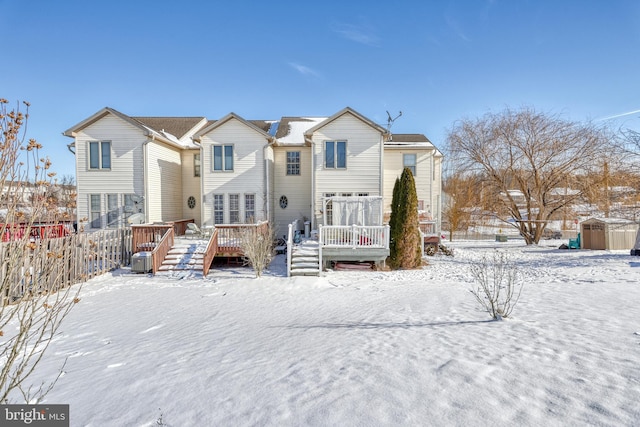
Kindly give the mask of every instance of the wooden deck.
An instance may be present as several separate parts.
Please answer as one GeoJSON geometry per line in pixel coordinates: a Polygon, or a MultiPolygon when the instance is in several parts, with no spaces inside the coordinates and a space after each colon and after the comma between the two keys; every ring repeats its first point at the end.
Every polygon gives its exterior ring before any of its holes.
{"type": "Polygon", "coordinates": [[[354,225],[350,226],[319,226],[319,242],[321,259],[323,263],[327,261],[357,261],[359,262],[370,261],[378,263],[384,262],[390,253],[390,231],[389,226],[361,226],[354,225]]]}
{"type": "MultiPolygon", "coordinates": [[[[184,236],[187,222],[193,222],[193,220],[182,220],[159,224],[153,224],[131,225],[133,253],[145,251],[152,252],[153,266],[154,275],[159,269],[174,243],[174,236],[184,236]],[[177,234],[180,230],[183,234],[177,234]]],[[[206,276],[215,257],[240,257],[244,255],[242,249],[242,237],[245,230],[250,229],[259,232],[265,232],[269,223],[265,221],[257,224],[228,224],[216,225],[211,234],[207,239],[207,244],[203,259],[203,275],[206,276]]]]}

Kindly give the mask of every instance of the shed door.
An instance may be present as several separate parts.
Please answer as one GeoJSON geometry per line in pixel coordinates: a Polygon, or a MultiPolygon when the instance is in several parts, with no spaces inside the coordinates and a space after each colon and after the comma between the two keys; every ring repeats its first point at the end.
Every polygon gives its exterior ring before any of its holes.
{"type": "Polygon", "coordinates": [[[605,240],[605,229],[604,224],[599,224],[595,223],[593,224],[584,224],[583,227],[583,246],[585,249],[602,250],[606,249],[605,240]]]}

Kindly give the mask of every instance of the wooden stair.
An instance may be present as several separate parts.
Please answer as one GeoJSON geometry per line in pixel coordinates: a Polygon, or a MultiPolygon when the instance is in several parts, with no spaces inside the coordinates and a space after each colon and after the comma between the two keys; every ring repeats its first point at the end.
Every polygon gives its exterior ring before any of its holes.
{"type": "Polygon", "coordinates": [[[319,246],[317,241],[311,240],[306,240],[301,243],[294,245],[291,256],[291,265],[290,276],[320,276],[319,246]]]}
{"type": "Polygon", "coordinates": [[[206,249],[207,241],[203,240],[192,241],[181,241],[176,243],[171,249],[165,258],[159,270],[160,272],[181,271],[189,270],[203,272],[203,263],[204,253],[206,249]]]}

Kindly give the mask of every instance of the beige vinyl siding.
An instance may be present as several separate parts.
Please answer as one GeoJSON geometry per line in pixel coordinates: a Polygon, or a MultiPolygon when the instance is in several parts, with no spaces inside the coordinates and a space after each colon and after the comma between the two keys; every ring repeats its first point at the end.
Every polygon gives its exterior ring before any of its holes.
{"type": "Polygon", "coordinates": [[[385,188],[384,211],[388,213],[391,209],[391,202],[395,180],[401,175],[403,168],[403,154],[416,154],[416,174],[414,177],[418,199],[424,201],[424,209],[433,212],[433,198],[434,192],[433,169],[433,150],[417,149],[408,148],[406,149],[390,149],[388,148],[384,150],[384,184],[385,188]]]}
{"type": "MultiPolygon", "coordinates": [[[[181,202],[182,206],[182,218],[187,219],[194,219],[196,224],[201,225],[202,199],[200,177],[194,177],[194,154],[200,154],[200,149],[194,149],[192,150],[183,150],[182,155],[182,198],[181,202]],[[196,206],[192,209],[188,207],[188,199],[192,195],[196,201],[196,206]]],[[[201,176],[203,172],[201,162],[201,176]]]]}
{"type": "Polygon", "coordinates": [[[288,232],[288,225],[295,220],[303,220],[306,216],[307,220],[311,218],[311,148],[302,146],[293,146],[285,147],[274,147],[274,186],[276,190],[273,193],[272,204],[274,212],[274,219],[276,231],[276,236],[280,237],[288,232]],[[287,175],[287,164],[286,153],[290,151],[300,151],[300,175],[287,175]],[[288,204],[286,208],[282,209],[279,202],[282,195],[287,196],[288,204]]]}
{"type": "Polygon", "coordinates": [[[149,222],[168,221],[182,219],[182,170],[180,150],[158,142],[154,141],[147,144],[147,198],[148,218],[149,222]]]}
{"type": "MultiPolygon", "coordinates": [[[[78,195],[77,200],[77,216],[80,223],[83,218],[89,218],[89,194],[136,194],[143,197],[144,192],[143,161],[142,146],[146,139],[141,130],[121,119],[110,114],[85,128],[76,136],[75,143],[77,170],[76,178],[78,195]],[[111,170],[89,170],[88,166],[89,162],[88,143],[92,141],[111,141],[111,170]]],[[[102,196],[102,213],[106,216],[106,200],[102,196]]]]}
{"type": "Polygon", "coordinates": [[[201,161],[202,165],[203,187],[204,196],[203,225],[213,225],[213,194],[224,194],[225,223],[229,223],[229,194],[240,194],[240,214],[241,222],[244,218],[244,194],[255,194],[255,220],[266,220],[266,187],[265,148],[268,140],[260,133],[235,119],[231,119],[200,138],[203,149],[201,161]],[[234,166],[232,171],[213,171],[212,162],[212,145],[233,145],[234,166]]]}
{"type": "Polygon", "coordinates": [[[344,114],[316,131],[312,136],[314,161],[314,214],[315,218],[314,227],[322,222],[322,198],[324,193],[366,193],[370,196],[376,196],[381,195],[383,190],[381,182],[382,172],[380,168],[382,144],[382,136],[379,131],[350,114],[344,114]],[[346,169],[324,169],[324,141],[346,141],[347,158],[346,163],[346,169]]]}
{"type": "Polygon", "coordinates": [[[274,185],[274,176],[275,158],[274,149],[272,146],[268,146],[265,150],[265,161],[266,165],[265,176],[266,181],[265,183],[266,195],[265,206],[267,217],[265,217],[270,223],[274,223],[274,211],[275,207],[273,203],[274,185]]]}

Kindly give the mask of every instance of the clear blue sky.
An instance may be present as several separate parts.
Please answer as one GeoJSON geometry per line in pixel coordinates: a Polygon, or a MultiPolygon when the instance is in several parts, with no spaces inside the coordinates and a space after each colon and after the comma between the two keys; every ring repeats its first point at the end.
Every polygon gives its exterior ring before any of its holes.
{"type": "MultiPolygon", "coordinates": [[[[59,175],[74,174],[74,159],[65,146],[73,140],[60,134],[107,105],[132,116],[204,116],[213,120],[233,111],[248,119],[273,119],[289,115],[329,116],[347,105],[381,124],[386,124],[386,112],[404,112],[391,129],[398,133],[423,133],[439,147],[444,147],[446,134],[455,121],[510,107],[530,106],[545,112],[559,113],[572,120],[589,120],[640,110],[640,0],[361,1],[357,0],[323,1],[135,1],[0,0],[0,35],[2,42],[2,64],[0,68],[0,96],[12,101],[27,100],[32,104],[28,136],[42,142],[59,175]]],[[[638,122],[640,114],[625,116],[638,122]]]]}

